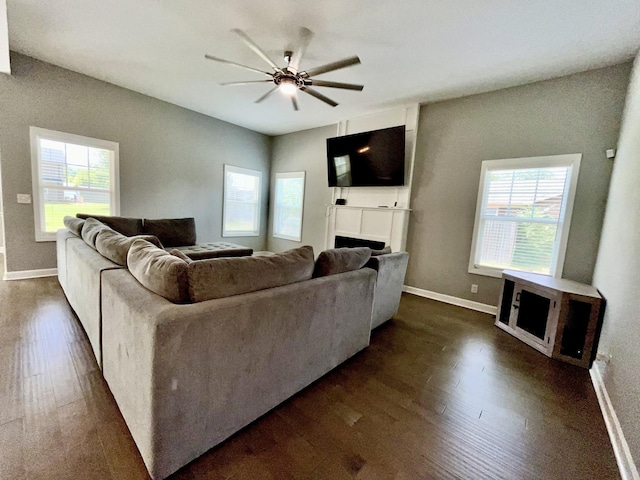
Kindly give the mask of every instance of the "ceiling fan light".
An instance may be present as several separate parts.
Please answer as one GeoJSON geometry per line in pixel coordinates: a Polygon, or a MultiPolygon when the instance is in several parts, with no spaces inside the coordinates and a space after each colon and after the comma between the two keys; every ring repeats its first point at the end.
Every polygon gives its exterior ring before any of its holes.
{"type": "Polygon", "coordinates": [[[294,80],[288,79],[289,78],[284,78],[281,82],[279,87],[281,92],[286,95],[291,96],[293,96],[296,92],[298,88],[297,85],[294,80]]]}

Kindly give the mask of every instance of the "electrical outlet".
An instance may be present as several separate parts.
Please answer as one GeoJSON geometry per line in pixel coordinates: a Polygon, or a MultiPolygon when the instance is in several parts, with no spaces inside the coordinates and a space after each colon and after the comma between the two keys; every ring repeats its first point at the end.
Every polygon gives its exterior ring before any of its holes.
{"type": "Polygon", "coordinates": [[[31,195],[29,194],[17,194],[17,203],[24,204],[30,204],[32,201],[31,195]]]}
{"type": "Polygon", "coordinates": [[[475,293],[474,294],[478,293],[478,285],[476,284],[472,284],[471,287],[471,293],[475,293]]]}

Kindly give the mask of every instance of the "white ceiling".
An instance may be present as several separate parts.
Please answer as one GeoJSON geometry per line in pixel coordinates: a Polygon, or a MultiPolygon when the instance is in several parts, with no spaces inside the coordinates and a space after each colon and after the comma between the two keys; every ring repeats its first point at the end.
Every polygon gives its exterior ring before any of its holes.
{"type": "Polygon", "coordinates": [[[315,127],[399,105],[436,100],[525,83],[630,60],[640,46],[640,0],[314,0],[36,0],[7,0],[10,46],[12,50],[266,134],[280,134],[315,127]],[[301,25],[316,33],[300,66],[303,70],[358,54],[363,64],[316,77],[320,79],[365,84],[363,93],[318,87],[319,91],[341,104],[333,108],[303,93],[298,94],[301,111],[294,112],[289,101],[278,92],[259,104],[253,102],[270,88],[268,84],[230,87],[219,86],[220,82],[261,79],[261,75],[204,59],[206,53],[269,71],[269,67],[229,30],[237,27],[245,31],[279,66],[282,62],[282,54],[286,47],[292,48],[301,25]]]}

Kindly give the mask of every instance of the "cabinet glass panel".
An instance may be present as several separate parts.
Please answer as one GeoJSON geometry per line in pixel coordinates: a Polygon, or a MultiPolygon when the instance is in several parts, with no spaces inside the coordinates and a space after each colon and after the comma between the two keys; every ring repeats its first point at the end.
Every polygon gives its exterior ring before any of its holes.
{"type": "Polygon", "coordinates": [[[535,294],[522,289],[520,293],[520,301],[516,326],[521,329],[542,340],[545,340],[546,325],[550,307],[550,299],[535,294]]]}
{"type": "Polygon", "coordinates": [[[511,307],[511,303],[513,299],[514,286],[514,282],[505,279],[503,289],[503,293],[500,311],[499,321],[504,324],[509,325],[509,320],[511,307]]]}

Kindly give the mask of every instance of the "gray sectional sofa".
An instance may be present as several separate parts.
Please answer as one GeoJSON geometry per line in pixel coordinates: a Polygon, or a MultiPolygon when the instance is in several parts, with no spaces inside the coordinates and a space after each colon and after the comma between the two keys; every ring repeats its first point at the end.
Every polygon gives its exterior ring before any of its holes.
{"type": "Polygon", "coordinates": [[[401,291],[387,295],[389,284],[405,274],[407,253],[371,257],[369,249],[340,249],[321,252],[316,262],[310,246],[268,256],[226,257],[193,261],[179,250],[160,249],[152,237],[124,237],[94,219],[65,221],[69,229],[57,232],[58,274],[61,286],[85,330],[105,378],[153,479],[165,478],[320,377],[368,345],[372,324],[391,318],[397,308],[401,291]]]}

